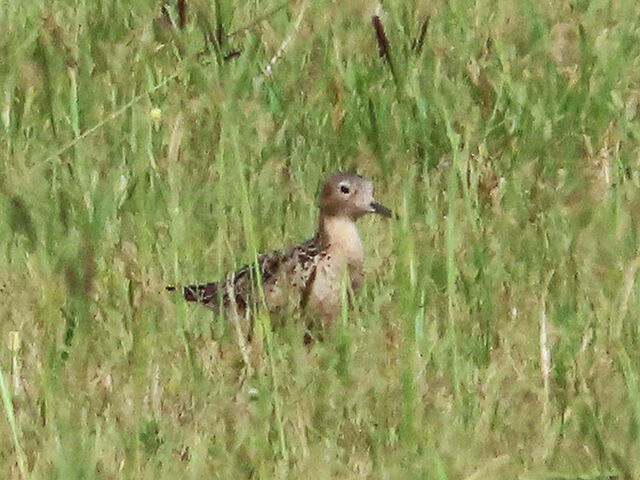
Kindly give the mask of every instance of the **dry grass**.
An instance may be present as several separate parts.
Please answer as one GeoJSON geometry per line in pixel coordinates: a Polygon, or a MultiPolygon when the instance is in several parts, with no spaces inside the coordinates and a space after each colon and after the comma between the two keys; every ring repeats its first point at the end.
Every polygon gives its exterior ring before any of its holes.
{"type": "Polygon", "coordinates": [[[153,2],[12,2],[0,8],[2,36],[0,159],[0,359],[4,416],[0,423],[0,475],[4,478],[467,478],[580,479],[640,477],[638,427],[640,404],[638,258],[640,49],[637,39],[640,6],[632,0],[567,4],[502,2],[386,2],[382,11],[369,2],[261,2],[244,5],[188,1],[185,29],[170,26],[180,15],[153,2]],[[326,171],[352,167],[376,180],[379,197],[401,214],[398,222],[363,221],[361,227],[369,257],[364,296],[325,342],[304,348],[295,317],[272,335],[265,317],[248,354],[253,369],[248,374],[232,328],[205,310],[186,305],[164,292],[164,285],[212,278],[253,258],[254,252],[303,239],[314,229],[316,187],[326,171]],[[379,15],[390,50],[381,59],[371,16],[379,15]]]}

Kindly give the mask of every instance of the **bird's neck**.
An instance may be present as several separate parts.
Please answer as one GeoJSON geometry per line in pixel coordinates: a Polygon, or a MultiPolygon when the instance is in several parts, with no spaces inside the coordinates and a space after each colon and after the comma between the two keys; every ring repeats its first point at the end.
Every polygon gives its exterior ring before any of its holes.
{"type": "Polygon", "coordinates": [[[335,254],[345,256],[349,261],[349,263],[362,261],[363,255],[363,246],[355,222],[352,218],[345,216],[331,216],[321,215],[319,219],[318,230],[316,234],[316,238],[323,247],[327,248],[335,254]]]}

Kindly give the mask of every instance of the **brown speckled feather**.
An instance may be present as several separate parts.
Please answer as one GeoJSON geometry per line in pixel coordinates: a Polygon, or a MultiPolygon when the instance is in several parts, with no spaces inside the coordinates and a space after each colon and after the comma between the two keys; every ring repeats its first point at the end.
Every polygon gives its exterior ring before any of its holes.
{"type": "Polygon", "coordinates": [[[217,309],[222,305],[225,309],[233,304],[241,312],[254,305],[258,300],[256,266],[258,267],[259,275],[263,290],[267,298],[276,289],[281,290],[284,282],[289,290],[297,289],[301,295],[305,289],[310,290],[309,280],[317,260],[324,257],[324,249],[318,245],[317,239],[315,238],[286,251],[278,250],[260,255],[255,263],[246,265],[220,281],[203,284],[191,285],[184,287],[184,297],[187,301],[200,303],[212,309],[217,309]]]}

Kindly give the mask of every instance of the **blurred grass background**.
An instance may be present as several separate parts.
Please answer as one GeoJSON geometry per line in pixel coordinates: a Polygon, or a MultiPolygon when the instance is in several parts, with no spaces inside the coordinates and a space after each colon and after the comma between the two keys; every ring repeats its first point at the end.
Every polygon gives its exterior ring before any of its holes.
{"type": "Polygon", "coordinates": [[[0,122],[0,355],[3,414],[0,424],[0,475],[4,478],[492,478],[555,479],[640,478],[640,344],[637,225],[639,217],[640,4],[633,0],[546,2],[507,0],[405,2],[253,1],[245,3],[193,0],[162,5],[154,0],[4,2],[0,7],[0,122]],[[315,228],[315,193],[326,172],[353,168],[375,180],[379,199],[400,213],[398,222],[365,219],[359,225],[368,253],[364,294],[331,339],[306,349],[295,321],[252,346],[253,373],[241,384],[243,365],[232,329],[203,308],[188,306],[162,290],[168,284],[212,280],[253,258],[254,253],[309,238],[315,228]],[[389,54],[381,59],[371,17],[378,13],[388,39],[389,54]]]}

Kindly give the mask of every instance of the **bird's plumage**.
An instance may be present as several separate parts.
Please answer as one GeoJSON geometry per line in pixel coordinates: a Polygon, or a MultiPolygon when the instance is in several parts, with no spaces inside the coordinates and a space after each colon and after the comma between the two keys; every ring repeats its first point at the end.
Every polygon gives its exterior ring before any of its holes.
{"type": "Polygon", "coordinates": [[[257,282],[260,281],[267,301],[272,297],[275,289],[279,287],[282,281],[288,278],[292,285],[302,292],[311,276],[316,261],[324,255],[321,248],[315,238],[287,250],[276,250],[258,256],[257,262],[246,265],[219,281],[210,283],[185,286],[183,291],[185,300],[200,303],[215,310],[221,306],[228,308],[233,305],[243,312],[259,299],[256,289],[257,282]]]}

